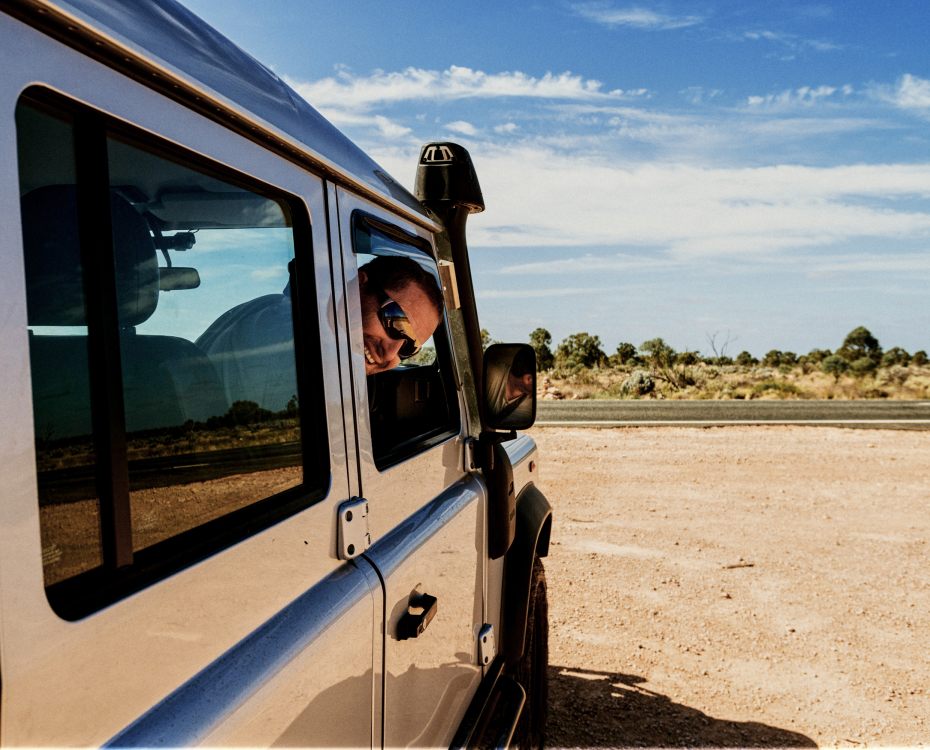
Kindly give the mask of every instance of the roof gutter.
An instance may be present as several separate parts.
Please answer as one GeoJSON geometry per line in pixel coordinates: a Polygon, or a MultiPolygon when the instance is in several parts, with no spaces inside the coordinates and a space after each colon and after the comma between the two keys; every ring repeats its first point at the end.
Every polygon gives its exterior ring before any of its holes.
{"type": "MultiPolygon", "coordinates": [[[[151,88],[227,128],[336,184],[351,190],[381,206],[404,217],[429,232],[436,233],[443,229],[439,224],[398,201],[370,187],[303,142],[296,139],[225,97],[164,62],[157,62],[133,45],[125,43],[81,18],[43,0],[0,0],[0,7],[6,13],[66,45],[151,88]]],[[[394,181],[386,174],[378,173],[389,192],[394,181]]]]}

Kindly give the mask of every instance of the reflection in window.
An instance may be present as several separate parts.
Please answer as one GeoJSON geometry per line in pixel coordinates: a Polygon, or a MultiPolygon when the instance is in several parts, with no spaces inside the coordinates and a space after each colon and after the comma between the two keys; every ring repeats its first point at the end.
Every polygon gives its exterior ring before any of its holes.
{"type": "MultiPolygon", "coordinates": [[[[206,543],[188,534],[222,518],[243,518],[223,527],[224,539],[259,528],[238,511],[298,486],[312,492],[325,486],[322,453],[302,445],[292,290],[296,286],[294,230],[287,204],[150,150],[122,136],[110,134],[105,139],[114,265],[99,272],[115,292],[115,310],[91,321],[85,309],[89,225],[78,200],[80,176],[75,166],[78,133],[68,108],[27,99],[16,111],[41,528],[46,587],[105,570],[107,544],[127,544],[150,566],[164,559],[183,560],[185,547],[147,552],[180,536],[190,537],[192,554],[206,543]],[[117,347],[124,421],[116,425],[97,400],[100,367],[93,342],[105,341],[96,325],[113,332],[104,346],[117,347]],[[125,437],[129,491],[98,490],[107,484],[97,457],[101,428],[125,437]],[[128,505],[131,528],[122,538],[102,521],[102,510],[122,502],[128,505]],[[315,487],[303,484],[306,470],[315,487]]],[[[263,503],[267,517],[278,511],[263,503]]]]}

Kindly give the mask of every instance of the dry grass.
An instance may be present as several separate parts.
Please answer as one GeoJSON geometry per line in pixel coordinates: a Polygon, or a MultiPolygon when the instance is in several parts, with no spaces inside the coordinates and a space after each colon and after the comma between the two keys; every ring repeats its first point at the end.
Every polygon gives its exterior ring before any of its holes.
{"type": "Polygon", "coordinates": [[[623,396],[619,387],[634,369],[629,367],[587,370],[571,376],[562,376],[557,372],[550,372],[548,377],[567,399],[630,398],[705,399],[873,399],[930,399],[930,366],[896,366],[880,369],[871,375],[861,378],[844,375],[837,379],[809,366],[797,366],[785,373],[770,367],[710,366],[697,366],[686,368],[677,368],[665,376],[689,375],[696,383],[687,387],[678,387],[664,380],[661,373],[656,373],[656,393],[640,396],[623,396]]]}

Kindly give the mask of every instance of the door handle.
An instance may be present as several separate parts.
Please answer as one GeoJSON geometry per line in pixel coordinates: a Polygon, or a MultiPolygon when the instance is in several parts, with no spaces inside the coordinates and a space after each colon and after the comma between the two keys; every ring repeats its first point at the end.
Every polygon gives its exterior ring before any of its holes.
{"type": "Polygon", "coordinates": [[[437,598],[427,594],[422,594],[408,604],[407,612],[403,615],[398,623],[397,632],[398,641],[417,637],[425,631],[437,612],[437,598]]]}

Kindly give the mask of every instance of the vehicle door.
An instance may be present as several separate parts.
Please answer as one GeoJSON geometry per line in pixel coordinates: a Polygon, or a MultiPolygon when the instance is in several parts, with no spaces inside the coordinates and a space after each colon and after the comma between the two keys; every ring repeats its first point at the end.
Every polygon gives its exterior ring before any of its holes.
{"type": "Polygon", "coordinates": [[[365,559],[343,564],[336,557],[336,507],[349,497],[349,476],[342,387],[323,181],[265,148],[0,13],[0,48],[16,62],[0,80],[0,163],[3,169],[0,239],[0,487],[0,655],[2,666],[1,745],[42,747],[102,745],[372,746],[373,685],[380,687],[382,596],[377,577],[365,559]]]}
{"type": "Polygon", "coordinates": [[[384,278],[399,257],[415,263],[438,287],[437,266],[430,234],[341,189],[338,194],[341,245],[348,314],[351,373],[355,390],[355,410],[360,492],[368,501],[372,545],[365,556],[377,569],[385,590],[384,671],[384,747],[447,746],[483,674],[477,658],[477,634],[484,620],[484,487],[478,480],[464,471],[462,425],[466,423],[455,360],[445,316],[419,353],[392,369],[367,376],[367,357],[381,361],[384,352],[366,351],[364,303],[385,304],[392,290],[384,278]],[[404,629],[427,611],[435,599],[435,614],[420,635],[404,639],[404,629]]]}

